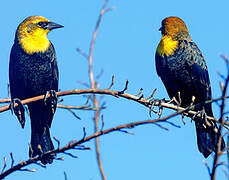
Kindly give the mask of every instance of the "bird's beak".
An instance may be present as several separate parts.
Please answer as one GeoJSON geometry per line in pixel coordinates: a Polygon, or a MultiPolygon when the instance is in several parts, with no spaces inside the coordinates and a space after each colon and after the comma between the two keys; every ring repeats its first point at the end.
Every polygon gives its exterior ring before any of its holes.
{"type": "Polygon", "coordinates": [[[162,31],[162,27],[161,27],[157,30],[162,31]]]}
{"type": "Polygon", "coordinates": [[[65,27],[61,25],[53,22],[49,22],[45,28],[45,29],[49,29],[50,31],[54,29],[61,28],[65,27]]]}

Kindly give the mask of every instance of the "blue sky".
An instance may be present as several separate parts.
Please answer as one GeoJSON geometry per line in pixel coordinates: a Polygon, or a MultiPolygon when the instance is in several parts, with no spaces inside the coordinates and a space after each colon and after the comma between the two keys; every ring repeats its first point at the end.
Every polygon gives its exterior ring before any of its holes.
{"type": "MultiPolygon", "coordinates": [[[[153,1],[146,0],[138,1],[123,1],[111,0],[108,6],[115,6],[115,10],[106,14],[103,19],[96,43],[94,55],[94,70],[96,75],[103,69],[104,73],[100,80],[102,88],[106,88],[110,85],[111,76],[115,74],[115,81],[114,90],[120,90],[124,87],[125,81],[129,79],[129,88],[126,93],[135,94],[142,87],[146,96],[151,94],[154,88],[158,89],[155,97],[159,98],[168,97],[164,87],[156,73],[154,58],[155,51],[161,37],[159,30],[161,20],[168,16],[178,16],[184,20],[193,39],[201,50],[207,62],[212,86],[213,97],[220,97],[219,78],[216,71],[225,72],[225,66],[219,55],[229,53],[228,42],[228,31],[229,27],[228,16],[228,1],[224,0],[220,2],[212,1],[199,1],[195,0],[187,2],[177,0],[153,1]]],[[[109,180],[124,179],[138,180],[143,179],[184,179],[188,180],[197,179],[208,179],[207,169],[203,163],[204,158],[197,149],[194,123],[185,117],[186,125],[182,124],[180,116],[171,120],[182,127],[177,128],[166,125],[170,131],[165,131],[153,125],[142,126],[131,130],[136,135],[129,135],[117,132],[100,138],[100,146],[105,173],[109,180]]],[[[79,88],[86,88],[76,81],[88,82],[88,65],[86,60],[75,51],[77,47],[87,52],[98,15],[104,0],[62,1],[34,1],[22,0],[20,1],[3,1],[1,7],[0,52],[0,98],[7,98],[8,69],[10,49],[13,43],[15,31],[19,23],[27,17],[33,15],[40,15],[65,26],[63,29],[54,30],[48,36],[54,45],[57,53],[60,76],[60,90],[79,88]]],[[[69,179],[100,179],[96,162],[93,141],[84,145],[91,147],[92,151],[74,151],[73,153],[80,158],[74,159],[64,155],[65,161],[57,161],[43,169],[37,166],[29,166],[38,170],[34,173],[18,172],[11,175],[6,179],[13,180],[22,179],[26,180],[55,179],[64,179],[63,171],[67,173],[69,179]]],[[[9,153],[13,152],[16,161],[28,159],[28,145],[30,141],[30,121],[27,116],[25,129],[21,130],[18,120],[8,111],[0,114],[0,135],[1,139],[0,162],[2,168],[4,155],[9,159],[9,153]]],[[[82,120],[78,120],[66,110],[58,109],[52,124],[51,135],[59,138],[64,146],[70,139],[80,139],[83,134],[83,127],[85,127],[88,135],[93,134],[93,112],[75,111],[82,120]]],[[[111,97],[104,97],[107,109],[103,111],[105,125],[104,129],[129,122],[149,119],[148,110],[139,104],[123,99],[118,99],[111,97]]],[[[69,96],[64,98],[63,104],[80,106],[84,105],[86,98],[79,96],[69,96]]],[[[218,169],[217,179],[225,179],[222,169],[218,169]]],[[[214,105],[214,113],[217,118],[220,109],[214,105]]],[[[207,161],[212,167],[212,158],[208,157],[207,161]]],[[[164,110],[164,116],[174,111],[164,110]]]]}

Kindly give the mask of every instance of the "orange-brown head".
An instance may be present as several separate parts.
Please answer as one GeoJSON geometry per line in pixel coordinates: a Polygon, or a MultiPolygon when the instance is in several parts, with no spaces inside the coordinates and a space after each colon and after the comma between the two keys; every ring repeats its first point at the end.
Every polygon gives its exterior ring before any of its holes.
{"type": "Polygon", "coordinates": [[[47,35],[50,31],[54,29],[63,27],[63,26],[50,21],[47,19],[41,16],[31,16],[27,18],[18,26],[15,39],[21,46],[26,53],[31,54],[38,52],[45,52],[48,48],[50,44],[49,39],[48,41],[47,35]]]}
{"type": "Polygon", "coordinates": [[[160,32],[161,30],[162,36],[169,36],[174,40],[180,40],[184,39],[185,40],[189,40],[191,39],[187,28],[184,22],[180,18],[176,17],[168,17],[164,19],[161,24],[162,25],[160,29],[159,28],[160,32]]]}
{"type": "Polygon", "coordinates": [[[160,42],[157,48],[157,52],[160,56],[164,57],[165,56],[173,55],[176,50],[177,49],[179,44],[179,40],[187,40],[187,41],[191,40],[188,30],[185,24],[180,18],[176,17],[168,17],[164,19],[161,24],[162,24],[161,28],[159,30],[161,31],[162,35],[161,41],[160,42]]]}

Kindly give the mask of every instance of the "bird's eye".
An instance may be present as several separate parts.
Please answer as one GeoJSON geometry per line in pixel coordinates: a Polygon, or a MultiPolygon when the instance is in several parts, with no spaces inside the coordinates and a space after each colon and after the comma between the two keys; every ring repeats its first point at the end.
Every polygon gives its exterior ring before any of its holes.
{"type": "Polygon", "coordinates": [[[36,23],[40,26],[44,25],[43,24],[43,22],[36,23]]]}
{"type": "Polygon", "coordinates": [[[45,29],[45,28],[48,24],[48,22],[38,22],[37,25],[45,29]]]}

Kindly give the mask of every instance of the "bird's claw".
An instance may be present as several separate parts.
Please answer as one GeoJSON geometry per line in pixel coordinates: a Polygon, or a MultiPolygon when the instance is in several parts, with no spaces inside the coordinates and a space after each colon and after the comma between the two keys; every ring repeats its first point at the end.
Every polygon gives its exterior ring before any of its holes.
{"type": "Polygon", "coordinates": [[[209,127],[214,127],[214,125],[209,122],[207,118],[207,113],[206,113],[204,108],[200,111],[196,112],[192,118],[192,120],[195,119],[199,114],[200,116],[201,117],[197,120],[202,121],[198,123],[202,124],[203,128],[206,129],[211,128],[209,127]]]}
{"type": "Polygon", "coordinates": [[[152,113],[153,111],[156,115],[157,113],[159,117],[159,119],[162,113],[163,108],[161,104],[166,101],[164,100],[166,99],[152,99],[149,101],[150,103],[151,104],[149,114],[151,118],[152,113]],[[154,108],[157,103],[158,105],[158,110],[157,112],[154,108]]]}
{"type": "Polygon", "coordinates": [[[180,99],[179,101],[174,97],[166,103],[171,104],[172,104],[172,103],[178,106],[182,105],[181,104],[181,103],[180,99]]]}
{"type": "Polygon", "coordinates": [[[50,104],[52,110],[52,114],[56,113],[55,112],[56,107],[57,103],[57,98],[56,91],[54,90],[49,90],[51,91],[47,91],[44,98],[44,103],[46,107],[47,103],[49,103],[49,106],[50,104]],[[47,99],[48,95],[50,95],[49,99],[48,97],[47,99]]]}
{"type": "Polygon", "coordinates": [[[24,128],[25,122],[25,109],[20,99],[16,98],[12,99],[12,100],[10,104],[10,108],[12,113],[14,113],[17,117],[22,128],[24,128]],[[15,103],[17,103],[17,106],[15,106],[15,103]]]}

